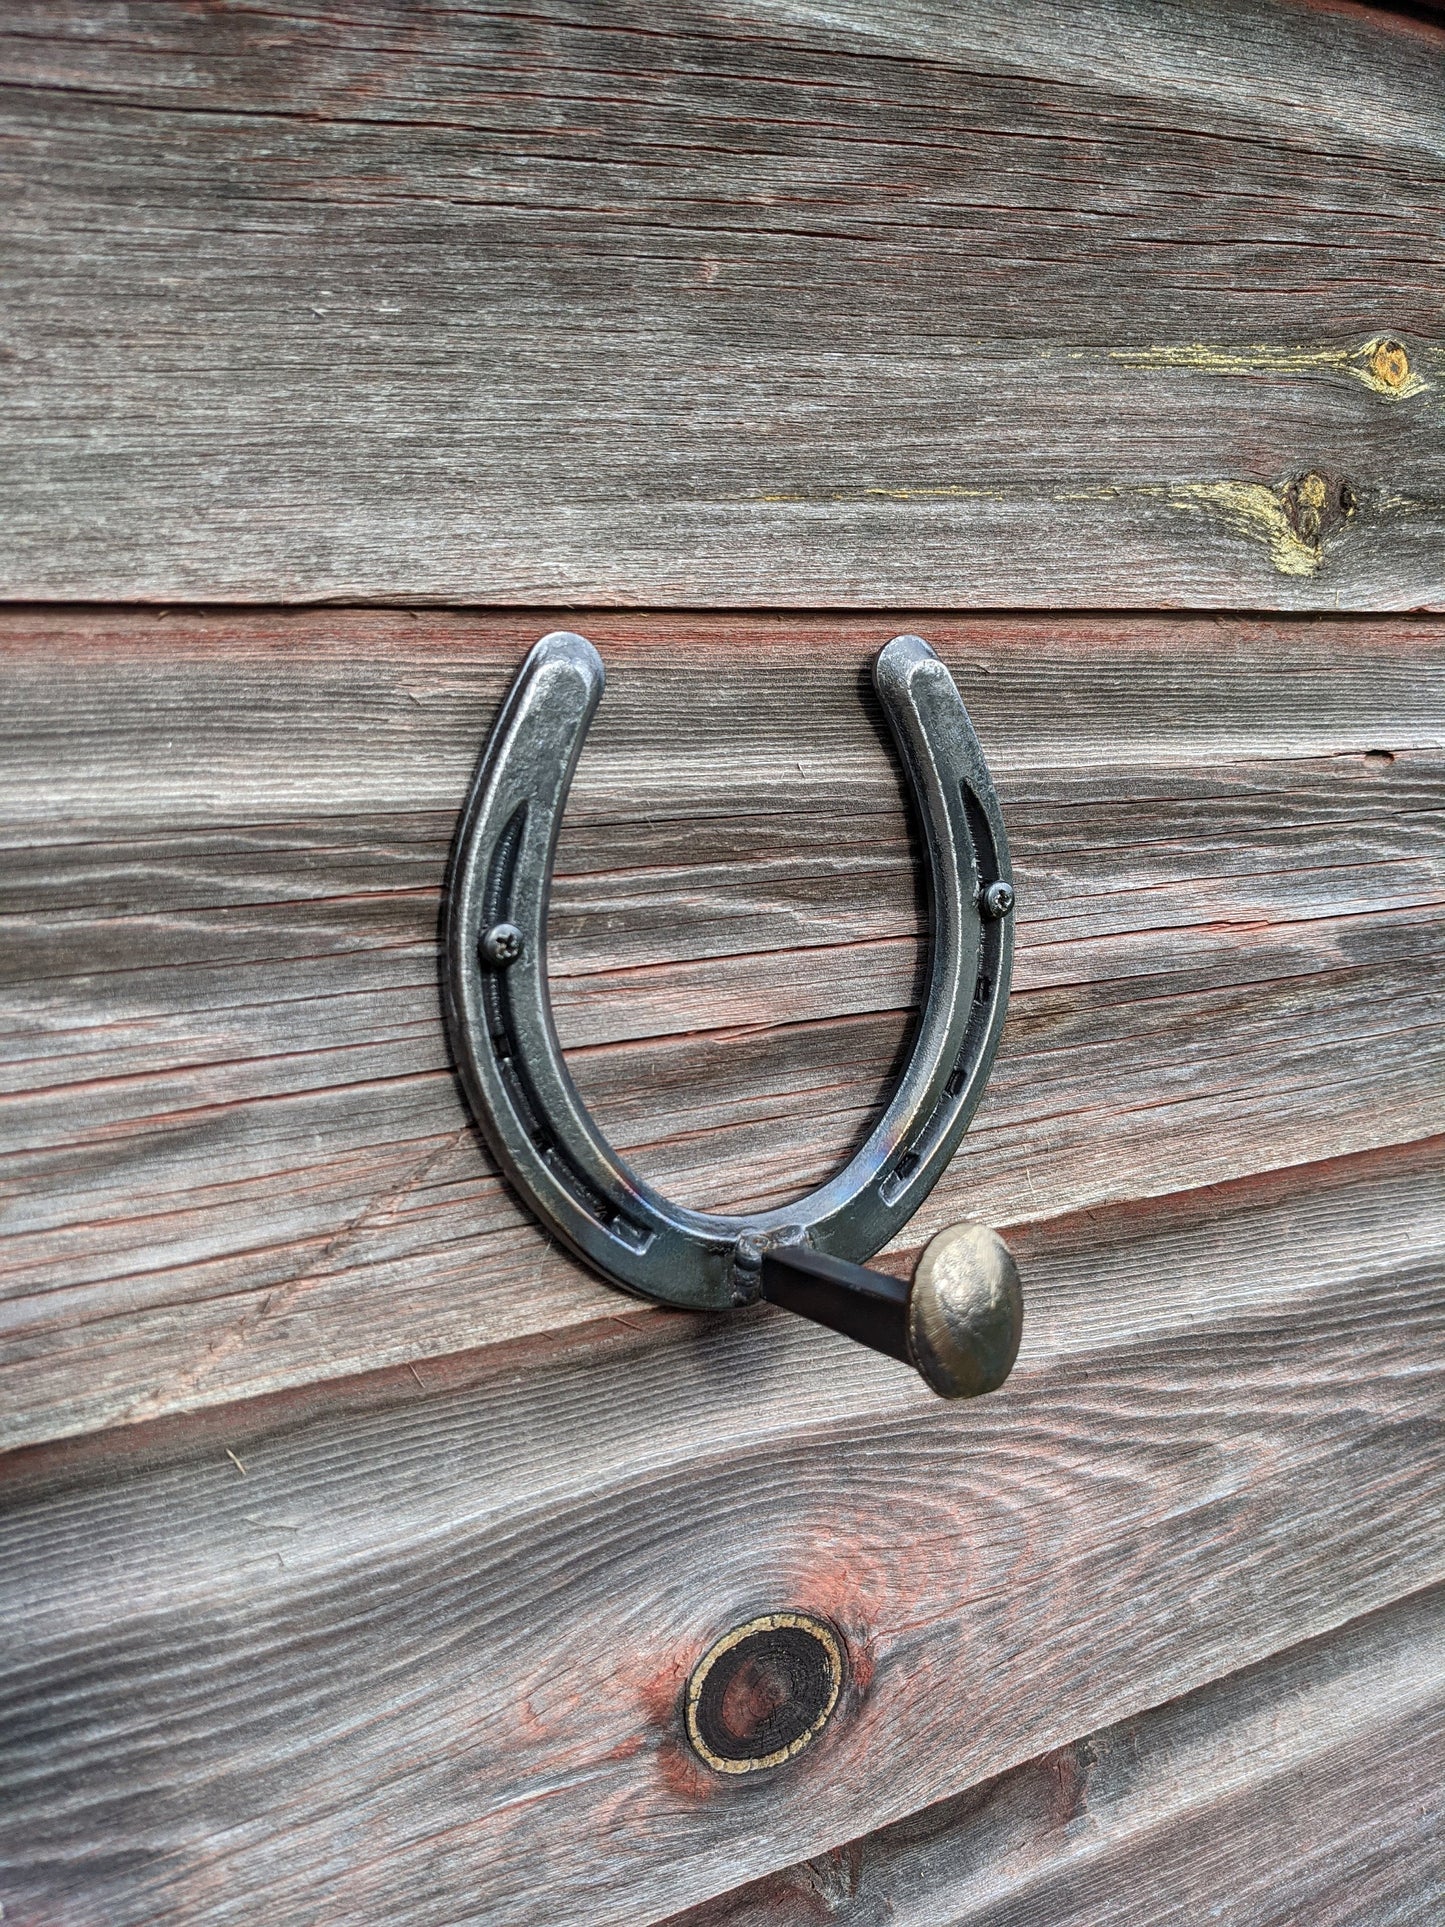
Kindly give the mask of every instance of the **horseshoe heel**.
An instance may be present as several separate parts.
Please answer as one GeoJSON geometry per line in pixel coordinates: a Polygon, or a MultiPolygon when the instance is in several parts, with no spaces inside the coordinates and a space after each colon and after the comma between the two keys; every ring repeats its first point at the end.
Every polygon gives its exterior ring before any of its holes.
{"type": "Polygon", "coordinates": [[[927,1248],[911,1288],[861,1265],[901,1230],[943,1173],[981,1098],[1003,1026],[1011,973],[1013,892],[1006,837],[984,756],[949,671],[920,637],[899,635],[876,658],[873,679],[910,787],[928,858],[931,935],[928,987],[908,1064],[879,1123],[843,1169],[801,1201],[735,1217],[680,1208],[630,1170],[597,1130],[567,1071],[553,1024],[546,976],[546,922],[552,865],[567,792],[606,678],[600,655],[581,635],[555,631],[532,648],[493,726],[461,816],[445,893],[444,1003],[455,1060],[477,1121],[507,1178],[547,1229],[610,1282],[656,1301],[716,1311],[765,1297],[911,1363],[946,1397],[991,1389],[1006,1376],[1017,1350],[1021,1312],[1017,1275],[1000,1241],[978,1227],[956,1227],[927,1248]]]}

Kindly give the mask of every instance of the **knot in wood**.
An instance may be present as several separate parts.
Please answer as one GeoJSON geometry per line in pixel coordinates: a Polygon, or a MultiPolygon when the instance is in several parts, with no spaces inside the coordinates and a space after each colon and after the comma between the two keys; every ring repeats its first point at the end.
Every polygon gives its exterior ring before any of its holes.
{"type": "Polygon", "coordinates": [[[816,1738],[836,1710],[846,1673],[845,1647],[839,1634],[826,1621],[804,1612],[784,1611],[764,1615],[736,1627],[712,1645],[695,1666],[685,1693],[685,1722],[688,1740],[696,1753],[714,1770],[734,1775],[772,1769],[797,1756],[816,1738]]]}
{"type": "Polygon", "coordinates": [[[1300,542],[1317,551],[1322,547],[1326,535],[1339,530],[1355,513],[1358,501],[1349,481],[1317,471],[1311,471],[1288,480],[1280,490],[1281,507],[1288,525],[1300,542]]]}
{"type": "Polygon", "coordinates": [[[1407,350],[1401,342],[1392,338],[1379,339],[1371,345],[1368,362],[1369,372],[1381,387],[1396,392],[1402,391],[1411,381],[1411,370],[1407,350]]]}

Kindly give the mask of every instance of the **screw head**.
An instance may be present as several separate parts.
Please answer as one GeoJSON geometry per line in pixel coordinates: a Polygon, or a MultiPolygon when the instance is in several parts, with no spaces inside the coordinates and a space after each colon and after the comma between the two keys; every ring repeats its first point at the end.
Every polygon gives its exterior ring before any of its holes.
{"type": "Polygon", "coordinates": [[[523,939],[521,931],[513,924],[504,921],[488,929],[481,937],[479,946],[480,954],[483,960],[494,967],[504,968],[515,962],[522,955],[523,939]]]}
{"type": "Polygon", "coordinates": [[[991,920],[1002,919],[1014,909],[1015,895],[1012,885],[1000,878],[985,885],[980,895],[980,908],[985,916],[991,920]]]}

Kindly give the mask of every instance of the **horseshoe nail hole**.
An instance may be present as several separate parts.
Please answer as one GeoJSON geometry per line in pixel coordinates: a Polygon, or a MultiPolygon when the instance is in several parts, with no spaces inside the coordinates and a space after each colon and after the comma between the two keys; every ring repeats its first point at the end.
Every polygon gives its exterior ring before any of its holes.
{"type": "Polygon", "coordinates": [[[1372,749],[1364,753],[1364,760],[1367,764],[1378,767],[1383,767],[1393,764],[1396,758],[1394,753],[1384,749],[1372,749]]]}
{"type": "Polygon", "coordinates": [[[817,1737],[836,1709],[846,1674],[846,1650],[839,1634],[825,1621],[803,1612],[775,1612],[743,1623],[718,1640],[696,1663],[684,1696],[687,1739],[700,1758],[717,1772],[733,1775],[770,1770],[797,1756],[817,1737]]]}

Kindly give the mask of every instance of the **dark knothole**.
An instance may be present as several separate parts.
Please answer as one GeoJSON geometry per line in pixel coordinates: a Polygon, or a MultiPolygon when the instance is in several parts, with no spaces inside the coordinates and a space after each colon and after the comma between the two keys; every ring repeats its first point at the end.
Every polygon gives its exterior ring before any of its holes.
{"type": "Polygon", "coordinates": [[[738,1774],[775,1768],[796,1756],[818,1735],[837,1707],[846,1672],[845,1648],[839,1634],[823,1620],[802,1612],[777,1612],[747,1622],[722,1637],[704,1654],[691,1675],[686,1692],[685,1715],[688,1740],[701,1758],[718,1772],[738,1774]]]}

